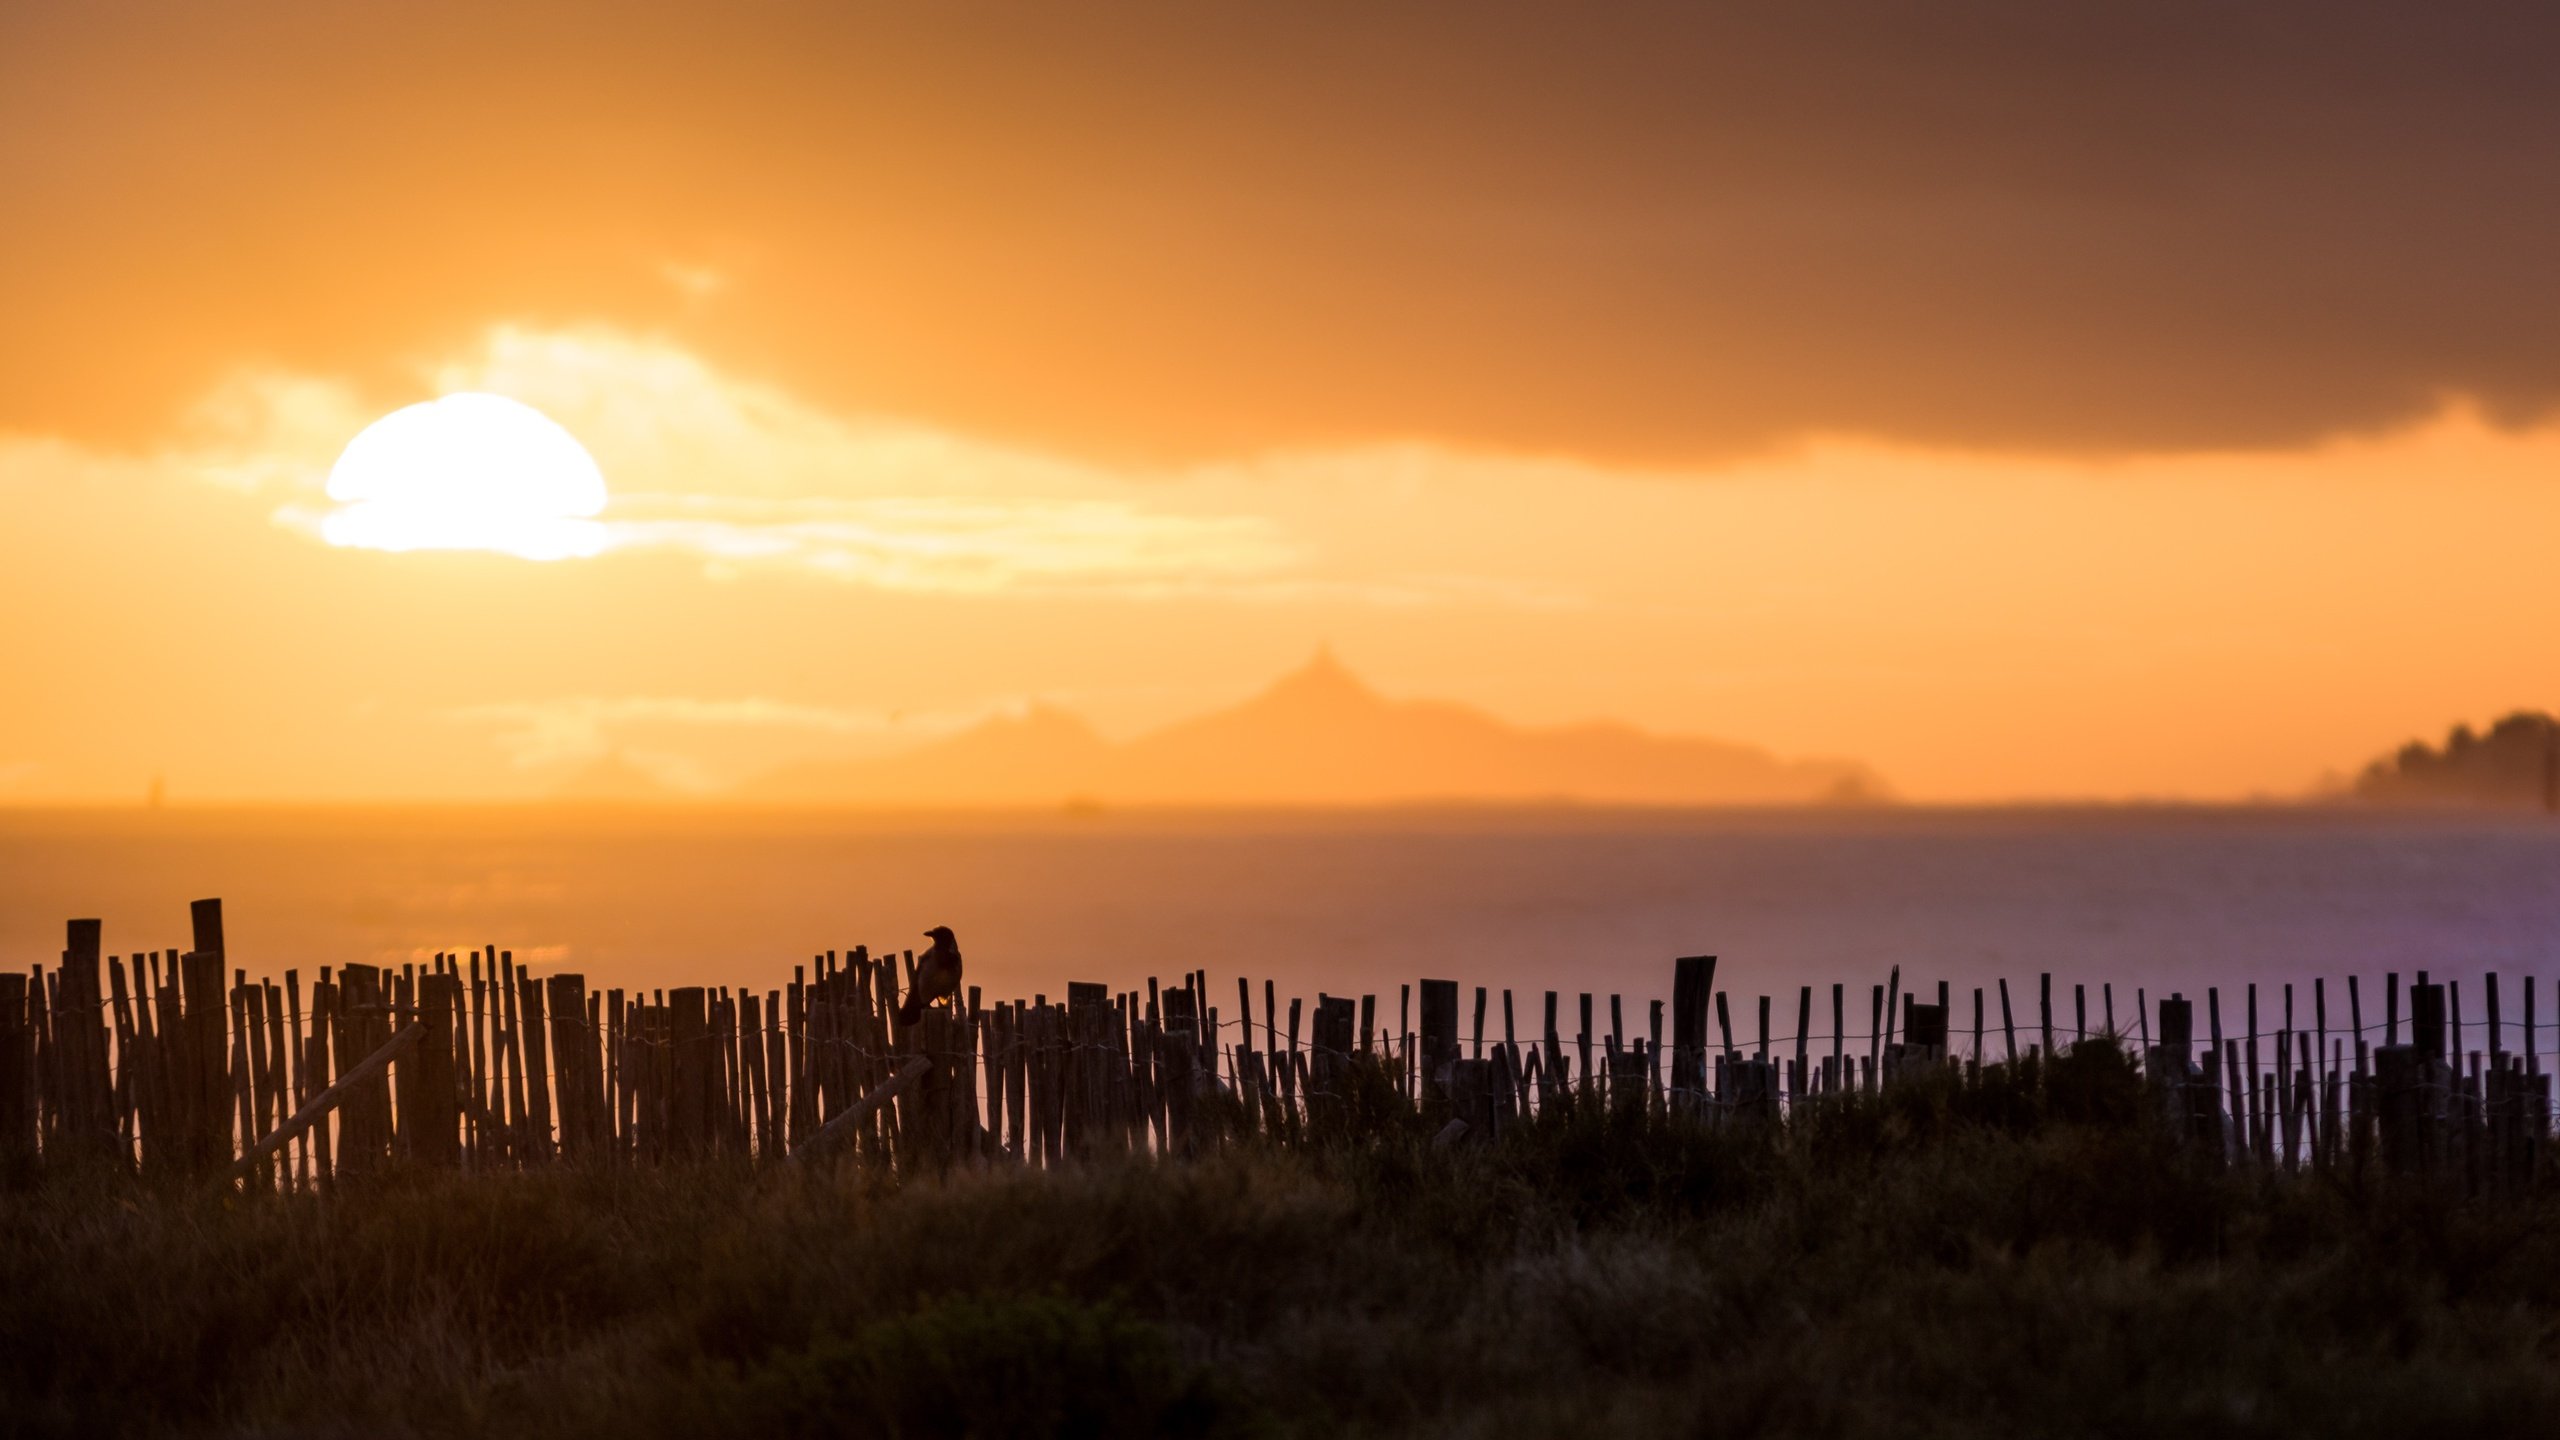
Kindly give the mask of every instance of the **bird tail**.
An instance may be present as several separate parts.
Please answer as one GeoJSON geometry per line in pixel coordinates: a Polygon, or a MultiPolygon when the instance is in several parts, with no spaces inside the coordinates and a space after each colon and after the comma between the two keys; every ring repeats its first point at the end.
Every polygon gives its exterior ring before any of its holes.
{"type": "Polygon", "coordinates": [[[903,1026],[913,1026],[920,1021],[926,1002],[920,989],[911,989],[902,1001],[898,1013],[899,1022],[903,1026]]]}

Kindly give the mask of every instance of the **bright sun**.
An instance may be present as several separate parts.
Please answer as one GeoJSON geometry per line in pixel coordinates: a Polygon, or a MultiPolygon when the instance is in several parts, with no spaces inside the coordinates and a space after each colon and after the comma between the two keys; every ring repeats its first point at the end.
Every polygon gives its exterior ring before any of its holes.
{"type": "Polygon", "coordinates": [[[331,470],[326,492],[340,507],[321,521],[322,536],[332,545],[385,550],[491,550],[538,561],[597,554],[607,542],[604,527],[594,519],[607,503],[607,487],[595,462],[568,431],[529,405],[494,394],[464,392],[402,408],[370,424],[349,442],[331,470]]]}

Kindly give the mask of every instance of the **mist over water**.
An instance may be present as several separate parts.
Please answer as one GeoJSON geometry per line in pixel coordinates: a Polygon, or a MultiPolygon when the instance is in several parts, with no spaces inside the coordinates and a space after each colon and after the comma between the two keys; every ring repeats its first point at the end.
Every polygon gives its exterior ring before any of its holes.
{"type": "MultiPolygon", "coordinates": [[[[1520,990],[1520,1024],[1535,1028],[1539,990],[1581,991],[1626,994],[1630,1027],[1643,1028],[1641,997],[1668,997],[1674,955],[1714,952],[1741,1031],[1752,1027],[1747,996],[1777,995],[1778,1030],[1792,1032],[1796,985],[1848,983],[1852,1029],[1864,1030],[1867,987],[1900,963],[1907,986],[1957,986],[1956,1028],[1970,1028],[1969,987],[2009,978],[2022,1029],[2032,1021],[2037,971],[2052,970],[2065,1023],[2072,983],[2087,983],[2093,1026],[2106,982],[2128,1027],[2134,992],[2225,986],[2226,1017],[2237,1023],[2235,987],[2331,977],[2331,1027],[2345,1026],[2344,974],[2367,976],[2366,1020],[2379,1023],[2381,973],[2425,969],[2463,979],[2465,1021],[2485,1019],[2473,976],[2560,978],[2560,828],[2538,817],[2382,815],[2309,810],[1907,811],[1842,813],[1422,812],[1332,814],[902,817],[518,810],[0,813],[0,965],[52,964],[68,917],[102,917],[110,953],[185,947],[190,898],[224,897],[233,962],[258,974],[353,961],[394,963],[495,943],[545,972],[582,971],[592,986],[780,985],[817,950],[920,948],[925,927],[951,924],[989,999],[1060,993],[1070,977],[1128,988],[1202,967],[1231,1019],[1238,973],[1294,993],[1376,993],[1392,1017],[1399,983],[1425,975],[1520,990]]],[[[2261,992],[2268,1028],[2282,1021],[2278,989],[2261,992]]]]}

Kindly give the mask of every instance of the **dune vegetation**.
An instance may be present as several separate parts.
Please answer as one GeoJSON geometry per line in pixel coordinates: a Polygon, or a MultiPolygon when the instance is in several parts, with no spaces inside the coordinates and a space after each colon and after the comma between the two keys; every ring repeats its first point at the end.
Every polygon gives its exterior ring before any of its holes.
{"type": "Polygon", "coordinates": [[[0,1202],[0,1425],[17,1434],[790,1436],[1798,1434],[2535,1434],[2560,1407],[2560,1196],[2545,1184],[2488,1196],[2333,1173],[2225,1169],[2155,1124],[2131,1062],[2095,1043],[1961,1087],[1920,1081],[1806,1104],[1784,1124],[1711,1126],[1586,1110],[1513,1127],[1493,1144],[1436,1146],[1419,1118],[1385,1112],[1289,1145],[1254,1140],[1188,1159],[916,1175],[734,1164],[479,1175],[395,1171],[319,1195],[226,1194],[59,1173],[0,1202]]]}

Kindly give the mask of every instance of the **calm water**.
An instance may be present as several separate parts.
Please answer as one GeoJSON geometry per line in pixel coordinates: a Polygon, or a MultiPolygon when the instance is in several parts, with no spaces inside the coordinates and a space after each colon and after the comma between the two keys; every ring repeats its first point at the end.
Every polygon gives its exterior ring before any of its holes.
{"type": "Polygon", "coordinates": [[[2462,977],[2466,1019],[2479,1018],[2478,973],[2560,977],[2560,826],[2533,818],[2384,817],[2288,811],[1936,812],[1835,815],[1419,814],[1343,817],[1052,816],[962,820],[726,815],[607,815],[519,811],[58,814],[0,811],[0,964],[51,962],[68,916],[102,916],[111,952],[185,946],[189,898],[223,896],[235,962],[271,973],[351,960],[398,961],[493,942],[599,985],[780,984],[813,950],[917,945],[927,925],[955,926],[976,980],[998,995],[1061,991],[1068,977],[1129,984],[1204,966],[1228,1005],[1238,972],[1302,993],[1375,991],[1392,1007],[1397,983],[1426,973],[1497,986],[1666,997],[1675,954],[1713,952],[1736,994],[1778,993],[1787,1029],[1796,984],[1849,981],[1853,998],[1898,962],[1908,979],[1967,987],[2006,975],[2027,1007],[2039,969],[2063,986],[2112,982],[2128,1019],[2133,986],[2185,990],[2425,968],[2462,977]]]}

